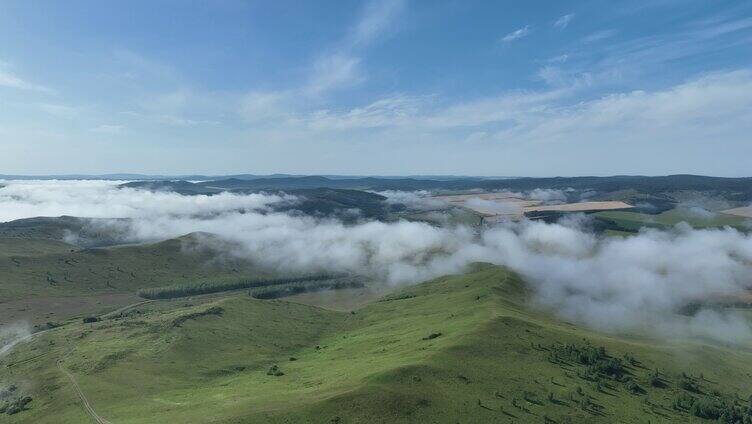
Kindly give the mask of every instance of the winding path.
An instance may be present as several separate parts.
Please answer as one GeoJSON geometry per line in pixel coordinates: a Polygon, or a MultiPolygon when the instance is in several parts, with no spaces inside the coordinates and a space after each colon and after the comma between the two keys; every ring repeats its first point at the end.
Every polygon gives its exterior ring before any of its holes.
{"type": "Polygon", "coordinates": [[[93,408],[87,397],[85,396],[73,374],[68,371],[62,364],[62,358],[57,361],[57,365],[61,372],[65,374],[70,381],[75,391],[82,402],[85,410],[93,419],[96,423],[101,424],[112,424],[112,423],[99,415],[97,413],[93,408]]]}

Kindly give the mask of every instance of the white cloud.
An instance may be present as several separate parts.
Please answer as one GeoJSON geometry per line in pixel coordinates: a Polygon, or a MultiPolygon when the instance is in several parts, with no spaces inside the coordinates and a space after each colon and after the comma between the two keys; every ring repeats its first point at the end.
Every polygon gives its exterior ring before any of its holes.
{"type": "Polygon", "coordinates": [[[611,29],[604,30],[598,31],[582,38],[582,42],[587,43],[592,43],[606,39],[612,37],[617,34],[618,31],[611,29]]]}
{"type": "MultiPolygon", "coordinates": [[[[461,272],[468,264],[479,261],[505,265],[522,274],[532,287],[537,305],[548,308],[562,318],[605,331],[644,331],[670,337],[694,336],[731,343],[752,343],[750,323],[732,312],[705,310],[689,318],[675,312],[689,303],[747,292],[752,268],[752,237],[729,228],[721,230],[694,230],[684,224],[667,231],[646,230],[630,238],[600,237],[581,228],[582,218],[559,224],[527,221],[509,222],[486,230],[479,236],[468,227],[438,227],[416,222],[362,222],[349,226],[333,220],[274,213],[268,207],[285,199],[279,196],[225,193],[213,196],[183,196],[172,193],[115,188],[113,181],[9,181],[0,190],[0,221],[22,217],[63,215],[131,218],[125,221],[91,222],[99,230],[125,231],[131,241],[164,239],[199,231],[213,233],[232,243],[232,249],[207,241],[207,246],[219,249],[219,253],[249,259],[258,264],[290,271],[360,272],[391,283],[413,283],[446,274],[461,272]]],[[[389,193],[392,198],[407,199],[412,196],[389,193]]],[[[420,204],[421,199],[414,195],[412,200],[420,204]]]]}
{"type": "Polygon", "coordinates": [[[371,128],[384,127],[414,123],[414,118],[418,116],[430,100],[431,96],[414,97],[400,94],[380,99],[365,106],[355,108],[342,112],[323,110],[316,111],[304,119],[311,129],[340,130],[358,128],[371,128]]]}
{"type": "Polygon", "coordinates": [[[574,13],[570,13],[562,16],[557,19],[553,24],[554,27],[561,30],[565,29],[570,23],[574,17],[575,15],[574,13]]]}
{"type": "Polygon", "coordinates": [[[548,62],[553,63],[561,63],[565,62],[569,59],[569,55],[567,54],[560,54],[562,55],[558,55],[549,59],[548,62]]]}
{"type": "Polygon", "coordinates": [[[740,71],[709,74],[664,90],[653,92],[637,91],[610,95],[594,100],[554,109],[548,114],[528,114],[526,121],[506,133],[507,137],[518,137],[524,140],[569,141],[574,139],[595,138],[627,140],[632,139],[658,139],[663,141],[700,140],[713,134],[728,134],[730,138],[739,137],[752,126],[752,71],[740,71]]]}
{"type": "Polygon", "coordinates": [[[358,20],[351,28],[346,35],[327,52],[318,56],[311,65],[307,80],[300,86],[281,90],[261,91],[253,91],[244,95],[240,103],[240,115],[246,120],[254,124],[265,123],[269,124],[278,121],[287,121],[288,125],[302,119],[302,115],[311,113],[310,105],[321,102],[329,94],[335,91],[350,88],[359,84],[366,80],[366,75],[361,65],[361,56],[362,50],[392,29],[394,21],[398,18],[405,8],[405,0],[370,1],[363,9],[358,20]]]}
{"type": "Polygon", "coordinates": [[[50,93],[52,90],[44,86],[32,83],[18,76],[9,70],[9,66],[4,63],[0,63],[0,87],[5,87],[13,89],[50,93]]]}
{"type": "Polygon", "coordinates": [[[395,20],[402,12],[405,8],[405,0],[387,0],[385,1],[373,1],[364,8],[361,18],[353,28],[349,37],[348,43],[354,46],[368,44],[383,34],[389,31],[395,20]]]}
{"type": "Polygon", "coordinates": [[[516,40],[520,39],[528,35],[531,31],[529,25],[527,25],[510,33],[501,38],[501,41],[507,43],[516,40]]]}
{"type": "Polygon", "coordinates": [[[347,88],[362,82],[365,78],[360,68],[360,59],[353,56],[342,54],[334,54],[321,57],[314,63],[313,68],[312,76],[305,90],[308,93],[312,95],[318,95],[339,89],[347,88]]]}

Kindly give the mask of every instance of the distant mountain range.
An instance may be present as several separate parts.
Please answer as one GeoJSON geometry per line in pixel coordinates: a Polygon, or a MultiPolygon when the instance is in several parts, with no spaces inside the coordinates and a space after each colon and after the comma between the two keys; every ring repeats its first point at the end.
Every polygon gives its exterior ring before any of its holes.
{"type": "MultiPolygon", "coordinates": [[[[291,178],[310,177],[309,175],[281,174],[258,175],[254,174],[212,175],[189,174],[185,175],[159,175],[124,173],[114,173],[112,174],[71,174],[49,175],[22,175],[0,174],[0,180],[101,180],[124,181],[151,180],[176,180],[199,181],[231,179],[251,180],[258,179],[291,178]]],[[[497,177],[472,176],[439,175],[411,175],[407,176],[369,176],[374,178],[385,179],[401,179],[405,178],[435,180],[462,180],[466,179],[479,180],[509,179],[514,177],[495,176],[497,177]]],[[[363,178],[365,176],[359,175],[319,175],[326,178],[334,180],[363,178]]]]}
{"type": "Polygon", "coordinates": [[[174,191],[185,194],[212,194],[223,191],[244,191],[309,189],[320,188],[382,191],[387,190],[468,190],[472,189],[493,190],[518,190],[549,189],[606,192],[610,193],[629,190],[651,195],[689,191],[703,192],[722,197],[728,200],[741,202],[752,200],[752,178],[729,178],[688,175],[651,176],[577,177],[527,178],[488,179],[468,178],[443,179],[413,178],[382,178],[378,177],[340,178],[335,179],[322,176],[290,176],[262,177],[250,179],[230,178],[205,181],[196,183],[183,180],[150,180],[125,183],[121,187],[141,188],[174,191]]]}

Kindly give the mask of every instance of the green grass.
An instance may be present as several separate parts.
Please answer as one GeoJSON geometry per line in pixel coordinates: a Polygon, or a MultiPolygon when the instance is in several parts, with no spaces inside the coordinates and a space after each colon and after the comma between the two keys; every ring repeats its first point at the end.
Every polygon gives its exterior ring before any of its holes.
{"type": "Polygon", "coordinates": [[[75,423],[87,421],[66,379],[56,367],[57,360],[75,375],[97,412],[114,423],[208,422],[225,423],[339,422],[344,423],[396,422],[543,422],[546,416],[560,423],[708,422],[671,407],[675,398],[685,391],[677,386],[683,371],[695,376],[705,394],[717,389],[726,400],[735,392],[745,399],[752,391],[752,354],[748,348],[721,347],[696,341],[668,341],[642,337],[620,337],[597,333],[558,320],[529,306],[526,286],[516,275],[496,266],[479,265],[466,275],[450,276],[405,289],[348,314],[281,300],[264,301],[243,296],[152,302],[129,311],[120,318],[103,320],[95,324],[69,323],[17,348],[10,356],[1,359],[0,381],[15,381],[34,398],[30,409],[13,417],[10,422],[75,423]],[[554,344],[603,346],[611,357],[622,358],[625,352],[639,360],[625,370],[646,392],[639,395],[631,394],[623,382],[605,378],[600,392],[594,383],[581,378],[587,367],[571,361],[550,361],[554,344]],[[655,388],[648,384],[649,374],[658,367],[667,387],[655,388]],[[266,375],[272,365],[277,365],[284,376],[266,375]],[[585,396],[592,402],[586,411],[579,406],[585,396]]]}
{"type": "Polygon", "coordinates": [[[25,238],[0,237],[0,258],[23,257],[27,257],[40,256],[52,254],[63,254],[75,252],[79,248],[63,242],[47,239],[25,238]]]}
{"type": "Polygon", "coordinates": [[[229,260],[217,261],[214,253],[200,248],[191,235],[181,238],[150,244],[91,249],[78,249],[57,241],[29,239],[1,239],[0,244],[0,273],[3,277],[3,283],[0,287],[0,302],[39,296],[75,296],[108,293],[135,293],[138,289],[176,284],[198,283],[209,280],[216,281],[237,281],[243,279],[266,278],[274,276],[239,260],[229,260]]]}
{"type": "Polygon", "coordinates": [[[636,231],[643,227],[663,228],[672,226],[684,221],[695,228],[710,228],[728,226],[743,230],[749,230],[747,224],[749,220],[742,217],[722,214],[718,213],[710,217],[704,217],[698,216],[689,212],[685,209],[675,208],[656,215],[625,211],[606,211],[598,212],[594,214],[597,217],[615,222],[622,229],[626,231],[636,231]]]}

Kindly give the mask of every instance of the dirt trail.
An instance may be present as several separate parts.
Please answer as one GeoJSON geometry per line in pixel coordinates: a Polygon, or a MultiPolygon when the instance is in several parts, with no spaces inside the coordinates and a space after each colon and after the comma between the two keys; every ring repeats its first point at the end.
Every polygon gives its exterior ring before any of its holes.
{"type": "Polygon", "coordinates": [[[62,364],[62,358],[57,361],[57,365],[61,372],[65,374],[72,384],[75,391],[82,402],[85,410],[92,418],[96,423],[101,424],[112,424],[111,422],[102,417],[96,413],[91,404],[81,389],[72,373],[69,372],[62,364]]]}

